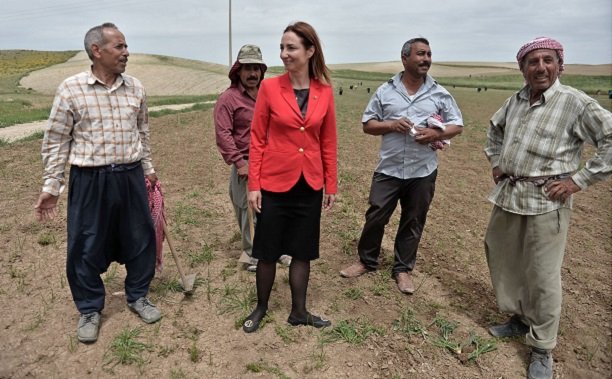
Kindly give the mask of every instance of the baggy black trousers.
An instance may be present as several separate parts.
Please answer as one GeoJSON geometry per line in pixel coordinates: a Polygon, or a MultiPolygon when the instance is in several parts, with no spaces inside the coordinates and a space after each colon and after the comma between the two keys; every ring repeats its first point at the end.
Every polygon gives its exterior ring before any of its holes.
{"type": "Polygon", "coordinates": [[[67,276],[74,302],[80,313],[100,312],[104,308],[105,292],[104,284],[100,276],[107,270],[111,262],[116,261],[126,265],[125,291],[128,302],[133,302],[139,298],[147,295],[150,283],[154,275],[156,251],[155,233],[149,207],[142,166],[138,161],[134,164],[89,168],[71,167],[69,184],[68,207],[68,250],[66,268],[67,276]]]}

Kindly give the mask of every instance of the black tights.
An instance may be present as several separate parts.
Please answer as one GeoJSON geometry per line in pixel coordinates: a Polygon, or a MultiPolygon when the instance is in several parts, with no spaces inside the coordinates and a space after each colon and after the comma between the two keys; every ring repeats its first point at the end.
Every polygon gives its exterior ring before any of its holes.
{"type": "MultiPolygon", "coordinates": [[[[306,297],[309,279],[310,269],[310,261],[304,261],[292,259],[289,272],[289,279],[291,291],[292,303],[290,317],[300,319],[306,319],[307,315],[306,306],[306,297]]],[[[257,307],[251,314],[250,318],[259,319],[263,318],[268,308],[269,299],[275,278],[276,270],[276,262],[266,262],[259,260],[257,267],[256,276],[257,298],[257,307]]]]}

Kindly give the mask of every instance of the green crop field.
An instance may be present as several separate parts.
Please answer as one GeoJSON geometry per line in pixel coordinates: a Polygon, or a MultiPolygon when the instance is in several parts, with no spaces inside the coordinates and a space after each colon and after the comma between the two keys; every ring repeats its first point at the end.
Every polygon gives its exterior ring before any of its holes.
{"type": "Polygon", "coordinates": [[[30,72],[36,70],[62,63],[74,56],[78,52],[74,51],[53,52],[47,51],[13,50],[0,50],[0,127],[21,123],[45,119],[48,116],[53,97],[39,94],[34,91],[19,86],[19,80],[30,72]]]}
{"type": "MultiPolygon", "coordinates": [[[[0,50],[0,128],[17,124],[47,119],[53,99],[51,95],[43,95],[31,89],[20,87],[19,80],[30,72],[61,63],[66,61],[75,55],[76,51],[55,52],[16,50],[0,50]]],[[[515,91],[523,85],[523,79],[520,73],[506,74],[479,74],[479,69],[486,71],[490,67],[476,62],[472,65],[462,64],[457,67],[474,69],[472,75],[435,77],[437,81],[452,90],[457,89],[469,93],[474,92],[474,97],[477,88],[486,89],[486,93],[490,94],[492,90],[504,90],[515,91]]],[[[337,94],[340,87],[347,92],[352,85],[355,90],[370,88],[371,92],[394,75],[389,73],[360,71],[349,69],[333,69],[332,74],[333,82],[337,94]]],[[[566,74],[561,77],[563,83],[582,90],[594,97],[609,110],[612,103],[607,99],[607,92],[612,86],[612,75],[584,75],[566,74]]],[[[149,106],[165,105],[169,104],[200,103],[216,98],[216,94],[203,94],[199,96],[150,96],[148,100],[149,106]]],[[[171,57],[155,56],[159,65],[169,65],[180,68],[192,68],[195,62],[171,57]]],[[[268,74],[281,74],[284,70],[282,66],[269,67],[268,74]]],[[[210,70],[224,74],[225,66],[210,64],[210,70]]],[[[477,102],[487,101],[486,96],[479,96],[477,102]]],[[[443,66],[453,66],[451,63],[443,66]]]]}

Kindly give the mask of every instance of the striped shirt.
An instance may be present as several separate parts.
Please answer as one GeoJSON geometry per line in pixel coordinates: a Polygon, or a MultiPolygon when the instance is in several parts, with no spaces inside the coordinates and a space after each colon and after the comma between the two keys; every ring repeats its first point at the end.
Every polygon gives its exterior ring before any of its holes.
{"type": "MultiPolygon", "coordinates": [[[[527,86],[507,100],[491,119],[485,153],[493,168],[498,166],[505,174],[524,177],[549,176],[569,173],[574,182],[582,189],[608,177],[611,173],[612,161],[612,114],[600,106],[598,102],[584,93],[571,87],[563,85],[558,80],[544,92],[540,100],[531,105],[529,104],[530,92],[527,86]],[[588,142],[596,147],[596,153],[580,169],[580,160],[584,142],[588,142]]],[[[571,208],[572,204],[571,196],[567,201],[549,199],[544,192],[544,186],[537,186],[530,182],[516,182],[515,187],[506,179],[499,182],[488,197],[491,202],[509,212],[525,215],[534,215],[546,213],[561,208],[571,208]]]]}
{"type": "Polygon", "coordinates": [[[141,160],[146,176],[155,172],[151,160],[148,118],[145,90],[139,80],[128,75],[119,75],[112,87],[107,87],[89,71],[67,78],[58,88],[45,132],[41,150],[44,170],[42,191],[57,196],[65,188],[65,173],[66,163],[82,167],[95,167],[113,164],[125,164],[141,160]]]}

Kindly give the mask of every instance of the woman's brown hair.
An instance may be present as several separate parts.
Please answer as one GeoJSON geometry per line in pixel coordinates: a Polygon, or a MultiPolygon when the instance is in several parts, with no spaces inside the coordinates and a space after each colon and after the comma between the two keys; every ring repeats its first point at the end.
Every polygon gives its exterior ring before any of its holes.
{"type": "Polygon", "coordinates": [[[325,65],[325,61],[318,35],[312,26],[306,22],[298,21],[287,26],[283,33],[292,32],[296,34],[301,40],[306,49],[314,47],[314,53],[309,62],[309,75],[311,78],[315,78],[326,84],[331,84],[331,77],[329,68],[325,65]]]}

